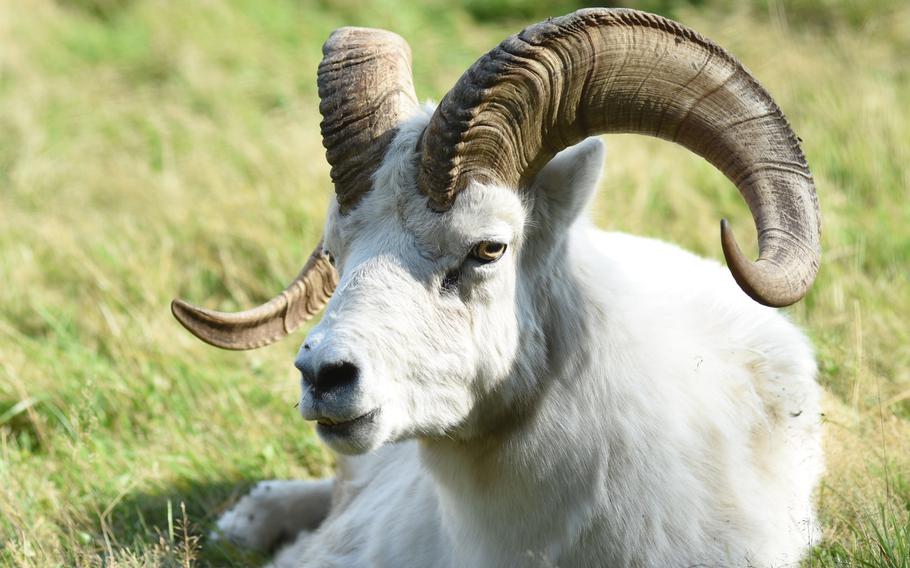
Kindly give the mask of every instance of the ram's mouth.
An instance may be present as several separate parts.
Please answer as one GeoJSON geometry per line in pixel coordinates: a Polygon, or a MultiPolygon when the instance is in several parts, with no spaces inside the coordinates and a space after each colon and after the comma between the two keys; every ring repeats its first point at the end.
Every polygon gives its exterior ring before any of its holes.
{"type": "Polygon", "coordinates": [[[360,425],[372,422],[378,413],[378,408],[350,420],[338,421],[329,417],[322,417],[316,420],[319,427],[333,433],[342,433],[346,430],[350,430],[360,425]]]}
{"type": "Polygon", "coordinates": [[[336,418],[321,417],[317,418],[316,431],[321,439],[337,452],[348,455],[358,455],[376,448],[384,441],[381,432],[381,408],[377,408],[349,420],[340,420],[336,418]]]}

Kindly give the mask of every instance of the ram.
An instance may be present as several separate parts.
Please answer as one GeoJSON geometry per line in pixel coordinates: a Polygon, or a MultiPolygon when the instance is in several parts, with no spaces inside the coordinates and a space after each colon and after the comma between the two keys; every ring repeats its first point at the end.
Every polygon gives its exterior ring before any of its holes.
{"type": "Polygon", "coordinates": [[[529,27],[480,58],[434,109],[417,105],[410,74],[410,50],[402,38],[381,30],[343,27],[328,37],[318,75],[322,132],[335,189],[322,240],[293,284],[259,308],[236,314],[213,312],[175,300],[174,315],[202,340],[229,349],[255,348],[280,339],[326,306],[295,359],[302,378],[301,412],[338,456],[338,473],[332,480],[263,482],[220,519],[217,534],[244,545],[267,549],[290,537],[273,561],[279,566],[615,567],[778,566],[797,562],[817,536],[811,496],[822,469],[818,390],[813,352],[804,335],[774,308],[799,301],[814,281],[820,256],[820,222],[814,184],[796,137],[772,98],[732,56],[695,32],[661,17],[629,10],[589,9],[529,27]],[[759,259],[745,259],[725,222],[720,227],[728,270],[660,241],[598,231],[583,217],[601,173],[605,150],[595,134],[619,132],[651,135],[676,142],[708,160],[734,183],[749,205],[758,230],[759,259]]]}

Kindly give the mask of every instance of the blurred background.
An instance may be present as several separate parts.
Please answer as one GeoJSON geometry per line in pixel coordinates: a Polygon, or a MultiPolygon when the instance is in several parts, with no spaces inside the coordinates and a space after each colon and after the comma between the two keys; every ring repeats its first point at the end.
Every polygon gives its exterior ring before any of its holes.
{"type": "MultiPolygon", "coordinates": [[[[490,0],[406,2],[402,0],[0,0],[0,564],[11,566],[255,566],[261,558],[204,541],[215,517],[258,479],[330,475],[332,459],[297,413],[298,379],[291,362],[305,331],[277,345],[247,353],[222,352],[193,339],[170,315],[168,304],[175,295],[224,311],[247,307],[271,297],[294,276],[317,239],[332,190],[321,144],[315,79],[322,43],[332,29],[349,24],[397,31],[413,46],[415,84],[420,98],[438,100],[475,59],[524,25],[588,5],[574,1],[490,0]]],[[[819,494],[825,542],[804,565],[910,567],[910,133],[910,5],[904,0],[630,0],[622,4],[672,17],[715,40],[738,57],[772,93],[798,133],[817,181],[823,216],[823,264],[816,286],[805,300],[788,311],[816,343],[825,398],[825,431],[829,470],[819,494]]],[[[593,214],[601,227],[663,238],[720,260],[717,220],[730,217],[741,242],[755,248],[749,213],[733,186],[702,160],[668,143],[631,136],[609,136],[606,172],[593,214]]]]}

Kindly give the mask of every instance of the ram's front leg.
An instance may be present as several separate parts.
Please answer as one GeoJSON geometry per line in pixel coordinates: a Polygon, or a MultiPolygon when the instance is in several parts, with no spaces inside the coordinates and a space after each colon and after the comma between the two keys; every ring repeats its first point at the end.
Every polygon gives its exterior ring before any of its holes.
{"type": "Polygon", "coordinates": [[[264,551],[272,550],[278,545],[291,540],[302,531],[316,529],[327,516],[330,510],[333,479],[315,480],[276,480],[260,482],[232,508],[221,516],[212,535],[213,540],[225,539],[241,547],[264,551]]]}

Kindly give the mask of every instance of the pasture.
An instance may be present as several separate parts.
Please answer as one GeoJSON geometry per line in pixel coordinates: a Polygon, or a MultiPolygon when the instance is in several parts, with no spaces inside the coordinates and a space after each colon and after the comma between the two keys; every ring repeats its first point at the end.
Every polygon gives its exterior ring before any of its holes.
{"type": "MultiPolygon", "coordinates": [[[[305,332],[262,350],[239,353],[210,348],[186,333],[170,315],[169,302],[175,295],[222,311],[242,309],[268,299],[295,275],[319,235],[332,190],[320,137],[315,75],[323,41],[336,26],[357,25],[390,29],[407,38],[414,52],[414,77],[419,97],[438,100],[477,57],[528,23],[581,6],[568,1],[472,0],[458,6],[438,0],[412,4],[397,0],[211,0],[196,2],[133,0],[0,0],[0,565],[42,568],[52,566],[248,566],[262,559],[204,538],[218,514],[259,479],[326,476],[333,458],[297,413],[298,375],[291,363],[305,332]]],[[[775,96],[800,138],[815,176],[823,217],[823,259],[818,281],[806,299],[788,310],[816,345],[825,400],[825,443],[828,471],[818,495],[825,540],[804,566],[910,568],[910,50],[910,5],[896,0],[751,0],[649,0],[628,5],[665,14],[705,34],[736,55],[775,96]]],[[[708,164],[670,143],[629,136],[609,136],[606,173],[592,214],[602,227],[662,238],[719,260],[718,219],[730,218],[740,242],[756,250],[749,213],[732,185],[708,164]]]]}

